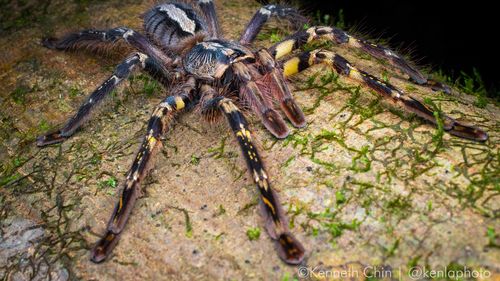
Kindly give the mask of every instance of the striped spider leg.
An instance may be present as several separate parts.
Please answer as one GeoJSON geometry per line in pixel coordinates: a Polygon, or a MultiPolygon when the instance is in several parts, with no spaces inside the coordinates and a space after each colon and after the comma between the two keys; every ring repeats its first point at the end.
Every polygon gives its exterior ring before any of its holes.
{"type": "Polygon", "coordinates": [[[82,49],[87,48],[97,50],[123,39],[127,43],[136,49],[140,52],[145,54],[156,62],[157,66],[165,72],[167,71],[168,67],[173,61],[173,59],[160,49],[154,45],[144,36],[138,32],[126,27],[119,27],[107,30],[95,30],[91,29],[81,31],[77,33],[71,33],[66,35],[59,39],[51,38],[47,38],[42,41],[42,44],[46,47],[52,49],[63,50],[82,49]]]}
{"type": "Polygon", "coordinates": [[[256,147],[252,140],[251,132],[246,120],[241,112],[231,99],[213,94],[207,95],[207,92],[214,92],[215,90],[209,86],[204,85],[202,88],[202,95],[213,96],[217,96],[210,99],[203,104],[203,113],[212,115],[211,111],[218,111],[224,114],[239,144],[251,175],[260,192],[261,198],[261,208],[266,224],[266,229],[270,237],[275,241],[278,254],[282,260],[289,264],[300,264],[304,258],[305,250],[301,243],[289,232],[288,223],[280,204],[277,195],[270,185],[269,179],[256,147]]]}
{"type": "MultiPolygon", "coordinates": [[[[305,52],[289,59],[283,63],[283,72],[285,76],[289,76],[304,70],[315,64],[323,63],[332,66],[335,71],[341,75],[345,76],[370,88],[392,103],[401,107],[410,112],[414,113],[420,117],[434,124],[439,124],[433,111],[430,109],[416,97],[409,95],[392,85],[384,82],[373,76],[363,71],[358,69],[341,56],[331,51],[321,50],[315,50],[311,52],[305,52]]],[[[443,120],[443,129],[450,134],[460,137],[477,141],[487,141],[488,135],[484,131],[474,126],[469,126],[461,123],[448,116],[442,116],[443,120]]]]}
{"type": "Polygon", "coordinates": [[[262,7],[256,12],[250,21],[247,25],[243,33],[240,38],[239,42],[244,45],[251,44],[255,39],[259,33],[266,22],[272,17],[277,17],[281,19],[286,19],[291,23],[297,28],[302,28],[303,25],[309,21],[299,13],[296,9],[289,7],[278,5],[269,4],[262,7]]]}
{"type": "Polygon", "coordinates": [[[69,119],[65,125],[59,130],[44,135],[37,138],[37,146],[44,146],[61,142],[71,136],[85,121],[89,119],[92,113],[112,91],[114,89],[125,79],[130,75],[132,71],[138,67],[146,69],[150,72],[159,74],[163,72],[158,66],[156,62],[143,53],[138,52],[131,55],[120,64],[116,68],[113,74],[98,87],[86,100],[73,117],[69,119]]]}
{"type": "MultiPolygon", "coordinates": [[[[270,49],[271,54],[277,59],[282,57],[308,43],[319,40],[325,40],[351,48],[361,50],[376,58],[386,61],[390,64],[409,76],[411,80],[417,84],[429,86],[434,90],[440,90],[451,94],[451,89],[446,85],[429,79],[417,69],[409,64],[404,58],[393,51],[380,45],[374,44],[368,41],[354,37],[342,30],[334,27],[318,26],[314,26],[304,30],[298,31],[270,49]]],[[[248,44],[252,43],[266,22],[273,16],[287,19],[300,29],[307,21],[298,11],[293,8],[286,7],[278,5],[266,5],[257,11],[254,15],[240,39],[240,43],[244,44],[248,44]]]]}
{"type": "Polygon", "coordinates": [[[218,38],[221,36],[221,32],[215,8],[215,4],[214,4],[213,0],[196,0],[196,4],[197,3],[206,19],[209,26],[209,31],[212,37],[214,38],[218,38]]]}
{"type": "Polygon", "coordinates": [[[409,76],[411,81],[417,84],[430,87],[434,90],[440,90],[450,94],[451,90],[448,86],[433,80],[429,79],[417,69],[411,65],[401,56],[389,49],[380,45],[374,44],[362,39],[355,38],[344,31],[334,27],[320,26],[314,26],[305,30],[299,31],[289,36],[269,49],[274,58],[279,59],[287,55],[293,51],[300,48],[306,44],[314,41],[325,40],[351,48],[360,50],[367,53],[372,56],[387,62],[405,74],[409,76]]]}
{"type": "Polygon", "coordinates": [[[109,221],[105,235],[96,244],[92,251],[91,260],[97,263],[104,261],[116,245],[120,235],[126,224],[137,199],[141,194],[141,190],[140,183],[147,174],[152,165],[153,160],[155,153],[162,148],[161,139],[166,133],[170,124],[178,112],[190,106],[194,98],[196,86],[196,80],[190,77],[187,82],[182,86],[180,93],[168,97],[161,102],[153,112],[147,127],[147,133],[127,175],[126,180],[123,184],[120,198],[116,205],[109,221]]]}

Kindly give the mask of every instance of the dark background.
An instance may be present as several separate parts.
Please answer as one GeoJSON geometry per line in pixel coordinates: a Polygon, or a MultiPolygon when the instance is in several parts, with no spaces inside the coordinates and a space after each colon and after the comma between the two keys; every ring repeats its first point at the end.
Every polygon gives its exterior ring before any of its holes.
{"type": "Polygon", "coordinates": [[[488,96],[499,99],[500,81],[498,70],[500,51],[499,44],[500,28],[498,9],[494,7],[493,1],[455,1],[451,3],[444,1],[425,1],[384,0],[364,2],[344,0],[332,0],[328,1],[314,0],[298,0],[293,4],[299,4],[304,11],[311,17],[317,19],[317,12],[338,18],[339,10],[343,10],[344,20],[348,28],[353,27],[360,30],[371,38],[381,38],[389,40],[389,45],[394,48],[402,48],[404,54],[410,51],[420,67],[430,67],[435,71],[440,69],[454,81],[459,78],[462,71],[472,76],[473,68],[477,69],[483,79],[488,96]]]}

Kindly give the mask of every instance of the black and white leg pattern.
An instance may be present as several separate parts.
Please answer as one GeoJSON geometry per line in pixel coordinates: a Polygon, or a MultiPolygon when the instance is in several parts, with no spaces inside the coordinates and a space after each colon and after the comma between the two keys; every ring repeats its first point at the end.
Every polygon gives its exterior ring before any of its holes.
{"type": "MultiPolygon", "coordinates": [[[[405,109],[406,111],[414,113],[420,117],[432,123],[437,125],[438,121],[434,111],[423,103],[416,97],[409,95],[392,85],[384,82],[377,78],[355,67],[343,57],[330,51],[322,50],[316,50],[309,52],[305,52],[284,62],[283,67],[284,76],[289,76],[302,71],[313,65],[322,63],[332,66],[335,71],[341,75],[345,76],[366,86],[373,90],[388,101],[405,109]]],[[[477,141],[487,141],[488,135],[484,131],[474,126],[465,125],[447,116],[441,116],[443,123],[443,129],[453,135],[477,141]]]]}
{"type": "Polygon", "coordinates": [[[268,176],[256,147],[252,140],[252,135],[246,120],[241,112],[231,99],[223,97],[216,97],[209,100],[202,105],[204,112],[210,112],[214,110],[218,110],[224,114],[242,150],[242,154],[246,161],[248,169],[253,179],[259,190],[261,197],[262,212],[266,223],[266,229],[271,238],[276,242],[277,251],[281,259],[290,264],[298,264],[302,262],[305,252],[304,248],[298,240],[290,233],[287,220],[279,202],[279,198],[271,186],[268,176]]]}
{"type": "Polygon", "coordinates": [[[67,50],[97,47],[99,43],[114,43],[122,39],[140,52],[147,55],[156,61],[159,66],[163,67],[166,72],[166,65],[172,64],[173,59],[168,56],[160,49],[154,45],[144,36],[138,32],[126,27],[119,27],[107,30],[84,30],[77,33],[71,33],[66,35],[59,39],[53,38],[45,38],[42,43],[46,47],[52,49],[63,50],[67,50]]]}
{"type": "Polygon", "coordinates": [[[259,33],[266,22],[272,17],[276,17],[288,20],[291,23],[295,25],[295,27],[300,28],[307,22],[307,19],[300,14],[297,10],[292,8],[279,5],[267,5],[260,8],[254,15],[246,27],[244,32],[240,38],[240,43],[245,45],[247,44],[251,44],[259,33]]]}
{"type": "Polygon", "coordinates": [[[130,75],[132,71],[138,67],[145,68],[147,64],[153,64],[150,58],[146,55],[142,53],[136,53],[130,56],[117,66],[113,74],[100,85],[86,100],[74,116],[70,118],[68,122],[59,130],[37,138],[37,146],[43,146],[56,143],[61,142],[72,135],[86,120],[88,120],[92,113],[112,91],[114,89],[125,79],[130,75]]]}
{"type": "MultiPolygon", "coordinates": [[[[333,42],[340,45],[344,45],[352,48],[361,50],[376,58],[386,61],[404,73],[408,75],[413,82],[423,85],[428,84],[428,79],[418,70],[407,62],[404,58],[388,48],[375,44],[369,42],[365,40],[355,38],[344,31],[334,27],[320,26],[316,26],[300,31],[286,38],[268,49],[275,59],[279,59],[300,48],[304,45],[313,41],[320,40],[325,40],[333,42]]],[[[428,86],[448,92],[450,89],[446,86],[432,81],[428,86]]]]}
{"type": "Polygon", "coordinates": [[[153,112],[147,127],[147,133],[132,164],[122,188],[122,192],[120,198],[115,207],[112,215],[108,223],[106,232],[93,248],[92,252],[91,261],[98,263],[104,261],[109,255],[115,246],[128,220],[136,201],[141,196],[141,182],[152,167],[155,153],[162,147],[161,139],[166,133],[170,125],[178,112],[191,106],[196,85],[195,79],[189,79],[183,88],[180,94],[168,97],[159,104],[153,112]]]}

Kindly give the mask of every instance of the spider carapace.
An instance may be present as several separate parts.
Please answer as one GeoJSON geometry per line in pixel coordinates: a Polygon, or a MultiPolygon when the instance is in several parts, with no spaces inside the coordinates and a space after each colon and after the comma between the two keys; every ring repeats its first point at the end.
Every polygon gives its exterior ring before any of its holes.
{"type": "MultiPolygon", "coordinates": [[[[252,134],[242,112],[242,108],[257,115],[268,130],[277,138],[284,138],[290,133],[282,115],[276,110],[277,106],[294,127],[303,127],[307,124],[304,115],[294,100],[285,78],[320,63],[330,65],[335,72],[373,90],[388,101],[434,124],[439,123],[433,111],[417,98],[357,68],[340,55],[328,50],[315,50],[294,55],[294,51],[315,40],[326,40],[353,49],[358,49],[386,62],[411,78],[411,82],[445,91],[450,90],[445,85],[429,80],[400,56],[387,48],[358,39],[335,27],[318,26],[303,28],[306,21],[295,9],[277,5],[266,5],[256,12],[239,39],[235,41],[224,39],[220,30],[213,0],[194,0],[169,2],[155,6],[144,15],[144,33],[123,27],[106,30],[87,30],[66,35],[59,39],[49,38],[43,41],[44,46],[52,49],[69,50],[112,48],[115,42],[122,40],[136,50],[117,66],[113,74],[90,95],[76,113],[61,129],[38,138],[37,145],[42,146],[60,142],[68,138],[88,119],[95,108],[104,98],[136,69],[142,69],[162,83],[169,94],[154,110],[147,127],[146,135],[123,184],[121,195],[109,221],[106,232],[93,248],[91,258],[96,263],[106,259],[116,245],[140,193],[140,184],[150,168],[155,152],[161,148],[161,140],[172,122],[180,112],[198,108],[202,115],[212,121],[219,115],[225,116],[241,148],[250,173],[260,192],[262,211],[269,236],[275,241],[277,251],[282,260],[290,264],[300,264],[305,257],[305,249],[289,230],[287,220],[276,195],[270,185],[269,179],[255,145],[252,141],[252,134]],[[251,45],[263,26],[272,17],[284,18],[295,24],[299,31],[269,48],[253,49],[251,45]],[[279,60],[287,55],[287,60],[279,60]]],[[[477,127],[465,125],[447,116],[441,116],[444,130],[456,136],[478,141],[485,141],[488,135],[477,127]]]]}

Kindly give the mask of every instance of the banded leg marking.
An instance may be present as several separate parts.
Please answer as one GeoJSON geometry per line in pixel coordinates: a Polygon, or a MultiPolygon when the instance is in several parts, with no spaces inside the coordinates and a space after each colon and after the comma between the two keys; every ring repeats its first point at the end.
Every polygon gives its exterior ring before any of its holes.
{"type": "Polygon", "coordinates": [[[266,228],[272,239],[276,241],[277,249],[279,255],[281,259],[290,264],[298,264],[303,260],[305,251],[303,246],[290,232],[287,225],[287,221],[282,209],[275,191],[271,188],[268,177],[256,148],[252,141],[251,133],[247,123],[243,115],[230,99],[223,98],[219,98],[218,105],[225,115],[237,139],[250,172],[260,192],[264,215],[266,219],[266,228]]]}
{"type": "Polygon", "coordinates": [[[140,52],[145,54],[154,59],[164,70],[166,73],[166,68],[173,60],[165,54],[165,53],[155,46],[145,37],[141,34],[133,30],[126,27],[120,27],[107,30],[84,30],[80,32],[68,34],[59,39],[53,38],[47,38],[42,41],[43,45],[47,48],[61,50],[80,49],[88,47],[97,46],[98,43],[114,43],[121,39],[125,40],[129,44],[135,48],[140,52]]]}
{"type": "Polygon", "coordinates": [[[272,55],[277,59],[282,57],[299,48],[305,44],[317,40],[327,40],[339,44],[343,44],[355,49],[359,49],[369,54],[374,57],[387,61],[392,65],[408,75],[417,84],[427,84],[427,78],[415,68],[411,66],[399,55],[389,49],[382,46],[371,43],[365,40],[355,38],[340,29],[332,27],[316,26],[303,31],[300,31],[288,37],[281,42],[276,44],[269,49],[272,55]]]}
{"type": "Polygon", "coordinates": [[[267,5],[260,8],[254,15],[246,27],[244,32],[240,38],[240,43],[244,45],[249,44],[253,42],[264,25],[271,17],[276,17],[286,19],[293,24],[298,28],[302,27],[302,25],[306,23],[307,19],[304,17],[295,9],[278,5],[267,5]]]}
{"type": "MultiPolygon", "coordinates": [[[[337,73],[348,77],[363,84],[372,89],[383,97],[391,102],[404,108],[408,111],[416,114],[422,118],[436,125],[437,121],[434,112],[416,98],[406,94],[406,93],[390,84],[384,82],[371,75],[352,66],[345,58],[330,51],[318,50],[310,52],[305,52],[286,61],[283,66],[283,72],[285,76],[289,76],[306,69],[315,64],[324,63],[333,67],[337,73]]],[[[477,141],[486,141],[488,136],[484,131],[474,126],[468,126],[461,123],[448,116],[443,116],[444,130],[453,135],[477,141]]]]}
{"type": "Polygon", "coordinates": [[[142,53],[136,53],[126,59],[120,64],[116,68],[113,74],[91,94],[73,117],[65,124],[63,128],[57,131],[37,138],[37,146],[43,146],[56,143],[61,142],[72,135],[86,120],[88,120],[91,114],[98,105],[101,104],[105,97],[125,79],[129,76],[132,71],[138,66],[144,69],[151,60],[148,56],[142,53]]]}
{"type": "Polygon", "coordinates": [[[122,231],[141,192],[140,184],[142,180],[147,174],[152,165],[152,161],[156,151],[162,147],[160,139],[166,132],[171,122],[175,116],[175,113],[185,108],[190,101],[190,95],[178,95],[168,97],[156,107],[149,121],[147,129],[147,134],[134,160],[123,185],[121,197],[115,207],[112,215],[109,221],[105,235],[98,241],[92,251],[91,260],[96,263],[104,261],[114,248],[122,231]]]}

